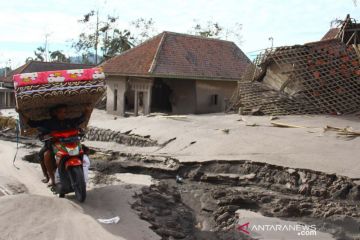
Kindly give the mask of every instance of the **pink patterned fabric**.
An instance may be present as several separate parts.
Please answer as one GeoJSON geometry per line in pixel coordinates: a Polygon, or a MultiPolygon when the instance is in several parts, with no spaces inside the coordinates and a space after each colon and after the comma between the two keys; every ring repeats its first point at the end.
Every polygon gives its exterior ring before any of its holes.
{"type": "Polygon", "coordinates": [[[104,73],[102,68],[93,68],[89,69],[81,69],[65,70],[53,71],[39,72],[27,73],[17,74],[13,76],[13,79],[15,88],[24,86],[33,85],[39,85],[43,84],[63,82],[82,81],[87,81],[97,79],[104,79],[105,77],[104,73]]]}

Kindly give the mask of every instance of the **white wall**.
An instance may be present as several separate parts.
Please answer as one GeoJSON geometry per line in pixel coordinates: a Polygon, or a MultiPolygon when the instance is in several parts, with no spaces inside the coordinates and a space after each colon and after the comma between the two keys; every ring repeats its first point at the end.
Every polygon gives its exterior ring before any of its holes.
{"type": "Polygon", "coordinates": [[[110,77],[106,79],[107,89],[107,98],[106,109],[107,113],[122,116],[124,116],[125,112],[125,105],[124,98],[127,87],[127,82],[126,77],[110,77]],[[114,103],[115,95],[114,97],[115,88],[117,91],[117,108],[118,109],[114,110],[114,103]]]}
{"type": "Polygon", "coordinates": [[[237,87],[237,81],[217,81],[207,80],[209,81],[201,80],[196,80],[196,97],[197,101],[196,103],[197,109],[196,113],[204,113],[221,112],[225,111],[225,99],[230,99],[237,87]],[[211,103],[212,95],[217,95],[217,104],[215,105],[211,103]]]}

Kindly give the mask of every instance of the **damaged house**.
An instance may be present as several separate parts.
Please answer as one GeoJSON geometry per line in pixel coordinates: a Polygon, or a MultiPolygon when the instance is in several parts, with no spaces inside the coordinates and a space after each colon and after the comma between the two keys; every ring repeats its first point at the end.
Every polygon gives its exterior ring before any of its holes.
{"type": "Polygon", "coordinates": [[[348,15],[340,26],[329,31],[321,41],[286,47],[280,47],[266,50],[255,59],[254,64],[248,67],[244,76],[238,83],[238,89],[233,96],[230,109],[246,114],[256,113],[274,115],[301,114],[344,114],[360,111],[360,25],[348,15]]]}
{"type": "Polygon", "coordinates": [[[237,81],[241,79],[245,69],[251,62],[243,52],[233,42],[190,35],[170,32],[164,32],[143,43],[107,61],[101,65],[106,75],[107,93],[107,104],[106,109],[108,113],[119,115],[132,112],[136,115],[141,112],[146,115],[152,112],[163,112],[177,114],[200,113],[220,112],[225,110],[229,100],[237,86],[237,81]]]}

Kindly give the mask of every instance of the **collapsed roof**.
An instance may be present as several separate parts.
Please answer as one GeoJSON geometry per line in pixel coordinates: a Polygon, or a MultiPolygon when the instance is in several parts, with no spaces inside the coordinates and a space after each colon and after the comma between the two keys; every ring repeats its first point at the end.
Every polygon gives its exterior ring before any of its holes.
{"type": "Polygon", "coordinates": [[[349,16],[351,15],[347,15],[345,19],[346,20],[340,21],[340,22],[338,26],[334,28],[332,28],[326,33],[322,39],[323,40],[335,39],[339,39],[339,40],[347,45],[352,44],[356,44],[354,45],[360,44],[360,23],[359,23],[354,19],[349,16]]]}
{"type": "Polygon", "coordinates": [[[232,100],[231,109],[240,109],[245,114],[260,110],[264,114],[276,115],[299,114],[316,114],[323,113],[342,114],[355,112],[360,110],[360,45],[352,44],[360,41],[358,25],[348,16],[334,37],[330,37],[326,40],[300,45],[270,49],[263,52],[255,59],[254,64],[248,68],[242,79],[238,84],[238,89],[232,100]]]}

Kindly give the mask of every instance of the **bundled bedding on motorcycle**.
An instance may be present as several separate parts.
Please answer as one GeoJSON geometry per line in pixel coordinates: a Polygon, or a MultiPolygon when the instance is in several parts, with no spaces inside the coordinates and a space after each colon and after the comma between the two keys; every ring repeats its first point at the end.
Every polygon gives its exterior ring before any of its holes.
{"type": "MultiPolygon", "coordinates": [[[[13,79],[15,90],[16,105],[19,110],[32,120],[41,120],[49,118],[49,109],[59,104],[66,104],[68,107],[69,118],[79,117],[83,111],[85,106],[89,105],[94,106],[101,98],[105,91],[105,76],[101,68],[92,68],[90,69],[85,69],[65,70],[41,72],[26,73],[14,75],[13,79]]],[[[29,126],[22,126],[23,133],[29,129],[29,126]]],[[[83,124],[86,125],[89,119],[83,124]]]]}

